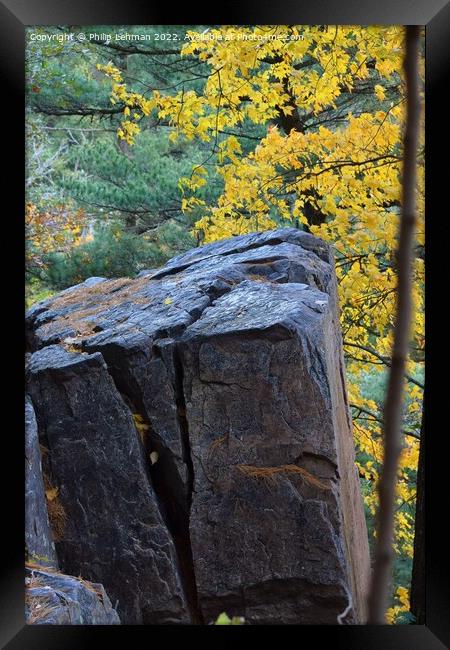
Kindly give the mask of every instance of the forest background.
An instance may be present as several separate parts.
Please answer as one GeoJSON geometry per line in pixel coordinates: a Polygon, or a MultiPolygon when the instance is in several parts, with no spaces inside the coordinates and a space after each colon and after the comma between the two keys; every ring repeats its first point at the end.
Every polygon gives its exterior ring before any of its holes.
{"type": "MultiPolygon", "coordinates": [[[[370,538],[373,547],[378,478],[382,460],[381,414],[391,349],[396,287],[395,253],[401,190],[402,132],[404,116],[403,27],[319,26],[98,26],[81,28],[53,27],[27,28],[26,203],[27,254],[26,281],[27,306],[91,276],[115,277],[132,276],[194,246],[252,231],[295,226],[322,238],[334,247],[340,297],[342,330],[359,471],[370,538]]],[[[414,259],[414,316],[411,331],[411,352],[405,377],[406,401],[403,424],[403,447],[398,478],[394,575],[388,621],[395,624],[414,622],[409,612],[417,470],[423,408],[424,366],[424,136],[422,127],[419,157],[418,207],[419,217],[414,259]]],[[[424,79],[423,55],[419,72],[424,79]]]]}

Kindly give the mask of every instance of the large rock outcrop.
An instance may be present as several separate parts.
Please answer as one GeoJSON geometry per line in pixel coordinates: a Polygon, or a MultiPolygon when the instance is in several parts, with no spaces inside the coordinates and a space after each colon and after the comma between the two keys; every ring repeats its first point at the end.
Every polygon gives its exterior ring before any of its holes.
{"type": "Polygon", "coordinates": [[[369,571],[368,543],[357,473],[345,382],[332,251],[323,242],[301,231],[289,229],[242,236],[194,249],[169,261],[162,269],[141,274],[137,279],[107,280],[95,277],[31,308],[26,319],[31,356],[28,371],[28,389],[35,408],[40,435],[48,450],[51,475],[67,514],[67,527],[56,547],[62,570],[102,583],[117,606],[122,623],[207,623],[221,612],[244,616],[249,623],[306,623],[327,624],[362,622],[369,571]]]}

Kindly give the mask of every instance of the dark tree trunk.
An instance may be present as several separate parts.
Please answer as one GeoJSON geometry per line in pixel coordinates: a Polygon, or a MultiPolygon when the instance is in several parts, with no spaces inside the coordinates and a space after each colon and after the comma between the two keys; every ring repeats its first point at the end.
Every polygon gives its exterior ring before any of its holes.
{"type": "MultiPolygon", "coordinates": [[[[308,226],[319,226],[326,222],[326,216],[321,210],[317,208],[310,202],[306,200],[307,198],[311,198],[317,200],[322,198],[314,188],[312,188],[305,191],[302,195],[305,197],[305,203],[303,207],[303,212],[308,222],[308,226]]],[[[305,230],[308,232],[311,232],[309,227],[305,226],[305,230]]]]}
{"type": "MultiPolygon", "coordinates": [[[[290,101],[288,105],[292,107],[293,111],[290,115],[285,115],[281,109],[279,109],[279,116],[274,122],[276,125],[281,127],[288,136],[292,129],[304,134],[305,126],[300,116],[295,98],[290,90],[286,79],[284,85],[284,90],[289,95],[290,101]]],[[[303,212],[309,224],[302,226],[306,232],[311,232],[309,226],[313,225],[318,226],[326,222],[326,217],[321,211],[313,206],[310,202],[306,201],[303,208],[303,212]]],[[[303,192],[303,197],[312,197],[316,199],[322,198],[314,188],[303,192]]]]}
{"type": "Polygon", "coordinates": [[[416,624],[425,624],[426,609],[425,590],[425,495],[425,438],[424,415],[424,407],[422,412],[421,435],[417,479],[417,491],[415,525],[414,553],[411,587],[410,606],[410,611],[415,617],[416,624]]]}

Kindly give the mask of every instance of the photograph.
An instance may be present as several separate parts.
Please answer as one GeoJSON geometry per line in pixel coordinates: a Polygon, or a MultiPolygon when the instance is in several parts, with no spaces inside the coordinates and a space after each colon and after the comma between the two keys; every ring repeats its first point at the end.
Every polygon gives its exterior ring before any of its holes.
{"type": "Polygon", "coordinates": [[[414,532],[424,384],[424,32],[420,27],[386,26],[96,26],[75,31],[68,26],[26,28],[26,232],[27,372],[26,617],[29,624],[362,624],[374,616],[397,626],[422,618],[421,565],[414,570],[414,545],[420,557],[422,537],[414,532]],[[398,304],[410,313],[397,317],[398,304]]]}
{"type": "MultiPolygon", "coordinates": [[[[429,317],[430,253],[436,255],[428,224],[436,220],[430,149],[435,150],[437,118],[432,118],[444,52],[445,21],[393,12],[380,21],[375,12],[306,12],[303,21],[281,3],[279,11],[245,12],[219,24],[187,23],[183,11],[177,24],[154,24],[131,9],[90,10],[7,8],[1,44],[10,113],[21,133],[15,147],[24,169],[18,171],[17,212],[23,271],[23,307],[18,319],[19,336],[25,310],[25,351],[19,351],[19,407],[23,433],[18,435],[18,488],[14,488],[20,540],[1,590],[1,647],[18,650],[88,647],[110,633],[140,648],[154,626],[185,630],[208,628],[217,640],[229,638],[218,626],[238,626],[236,640],[256,628],[309,626],[341,648],[445,650],[449,623],[443,603],[444,573],[437,575],[436,516],[428,507],[439,495],[429,466],[437,447],[425,449],[425,423],[431,440],[430,411],[436,412],[433,377],[427,373],[427,414],[425,418],[425,362],[436,357],[433,344],[425,345],[425,329],[435,325],[429,317]]],[[[155,23],[165,14],[151,11],[155,23]]]]}

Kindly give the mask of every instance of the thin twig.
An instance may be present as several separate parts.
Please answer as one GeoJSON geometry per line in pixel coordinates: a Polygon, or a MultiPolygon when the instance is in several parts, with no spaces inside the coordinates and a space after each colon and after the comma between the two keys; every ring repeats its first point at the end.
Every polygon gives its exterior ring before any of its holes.
{"type": "MultiPolygon", "coordinates": [[[[350,407],[354,408],[360,412],[370,416],[373,420],[382,423],[383,421],[381,417],[380,417],[374,412],[360,405],[354,403],[350,403],[350,407]]],[[[410,430],[402,429],[403,435],[411,437],[417,440],[420,440],[420,435],[410,430]]],[[[361,418],[357,416],[357,419],[363,419],[361,418]]]]}

